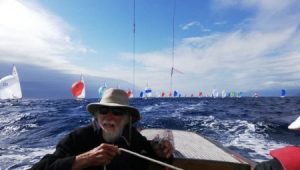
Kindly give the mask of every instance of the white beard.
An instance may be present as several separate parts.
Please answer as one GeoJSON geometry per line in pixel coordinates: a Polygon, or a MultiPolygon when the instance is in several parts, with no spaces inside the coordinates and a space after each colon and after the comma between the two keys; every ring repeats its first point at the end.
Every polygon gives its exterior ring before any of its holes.
{"type": "Polygon", "coordinates": [[[123,130],[125,126],[128,121],[127,119],[122,119],[119,126],[116,122],[112,120],[108,121],[109,120],[102,120],[104,121],[100,122],[100,125],[103,131],[102,135],[105,141],[110,142],[114,142],[120,137],[122,136],[123,130]],[[108,126],[115,127],[114,130],[105,127],[108,126]],[[104,126],[105,125],[107,126],[104,126]]]}

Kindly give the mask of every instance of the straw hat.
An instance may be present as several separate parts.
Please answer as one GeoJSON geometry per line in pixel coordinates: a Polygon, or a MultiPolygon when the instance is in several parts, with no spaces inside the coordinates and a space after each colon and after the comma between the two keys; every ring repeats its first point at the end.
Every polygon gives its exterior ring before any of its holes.
{"type": "Polygon", "coordinates": [[[87,105],[87,109],[94,117],[95,112],[99,110],[102,106],[103,107],[121,108],[128,111],[132,115],[132,119],[133,123],[139,120],[140,120],[140,114],[138,110],[135,107],[129,106],[129,100],[128,96],[126,92],[120,89],[119,89],[110,88],[105,91],[101,100],[100,101],[100,102],[95,103],[91,103],[87,105]]]}
{"type": "Polygon", "coordinates": [[[300,130],[300,116],[288,126],[288,129],[295,130],[300,130]]]}

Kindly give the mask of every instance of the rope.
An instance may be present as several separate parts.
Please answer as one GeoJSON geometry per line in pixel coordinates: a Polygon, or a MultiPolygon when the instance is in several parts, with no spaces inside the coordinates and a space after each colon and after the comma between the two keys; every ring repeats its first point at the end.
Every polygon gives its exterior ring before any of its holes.
{"type": "Polygon", "coordinates": [[[174,5],[173,7],[173,11],[172,26],[172,63],[171,70],[170,85],[170,92],[173,93],[172,90],[173,92],[173,79],[174,63],[174,50],[175,46],[174,48],[175,30],[175,16],[176,4],[176,0],[173,0],[174,5]]]}
{"type": "Polygon", "coordinates": [[[182,169],[169,164],[153,159],[137,153],[131,151],[123,148],[120,148],[118,149],[122,151],[133,155],[147,160],[161,165],[164,166],[168,167],[172,169],[179,170],[184,170],[182,169]]]}
{"type": "Polygon", "coordinates": [[[132,74],[133,78],[133,97],[135,97],[135,31],[136,33],[135,28],[136,30],[135,25],[135,0],[133,0],[133,76],[132,74]]]}

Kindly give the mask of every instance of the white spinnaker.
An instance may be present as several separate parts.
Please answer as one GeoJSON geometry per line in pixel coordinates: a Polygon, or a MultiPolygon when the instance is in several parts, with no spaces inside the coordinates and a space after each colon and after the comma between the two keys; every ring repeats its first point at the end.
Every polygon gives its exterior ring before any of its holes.
{"type": "Polygon", "coordinates": [[[15,66],[13,66],[12,74],[4,77],[1,79],[0,80],[0,99],[18,99],[22,98],[22,93],[19,79],[17,71],[15,66]]]}
{"type": "Polygon", "coordinates": [[[226,91],[224,90],[222,90],[222,98],[225,98],[226,96],[226,91]]]}

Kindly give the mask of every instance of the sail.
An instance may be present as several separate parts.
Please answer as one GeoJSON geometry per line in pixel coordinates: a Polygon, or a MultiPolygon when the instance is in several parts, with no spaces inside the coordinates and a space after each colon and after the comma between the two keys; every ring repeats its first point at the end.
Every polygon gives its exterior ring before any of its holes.
{"type": "Polygon", "coordinates": [[[175,97],[177,97],[178,93],[176,90],[174,90],[173,95],[175,97]]]}
{"type": "Polygon", "coordinates": [[[141,97],[139,98],[143,98],[144,96],[144,95],[143,91],[141,91],[139,96],[141,97]]]}
{"type": "Polygon", "coordinates": [[[287,90],[283,89],[281,91],[281,97],[285,97],[286,93],[286,91],[287,90]]]}
{"type": "Polygon", "coordinates": [[[225,98],[227,95],[226,90],[222,90],[222,98],[225,98]]]}
{"type": "Polygon", "coordinates": [[[12,74],[7,76],[6,76],[1,79],[0,80],[0,99],[18,99],[22,98],[22,93],[19,79],[16,67],[14,66],[13,65],[12,74]]]}
{"type": "Polygon", "coordinates": [[[132,98],[133,96],[133,94],[131,90],[132,89],[128,89],[127,94],[129,98],[132,98]]]}
{"type": "Polygon", "coordinates": [[[243,96],[243,92],[238,92],[237,97],[239,97],[239,98],[243,96]]]}
{"type": "Polygon", "coordinates": [[[145,89],[145,96],[148,97],[152,97],[152,89],[147,87],[145,89]]]}
{"type": "Polygon", "coordinates": [[[71,88],[72,94],[72,95],[78,99],[82,99],[85,98],[85,86],[83,77],[81,74],[81,79],[78,81],[74,83],[73,84],[71,88]]]}
{"type": "Polygon", "coordinates": [[[216,98],[217,96],[218,98],[219,94],[217,90],[215,89],[213,89],[212,92],[212,97],[216,98]]]}
{"type": "Polygon", "coordinates": [[[203,92],[200,91],[198,95],[199,97],[203,97],[203,92]]]}
{"type": "Polygon", "coordinates": [[[107,85],[106,81],[105,81],[103,86],[100,86],[98,90],[99,98],[102,98],[104,92],[107,87],[107,85]]]}
{"type": "Polygon", "coordinates": [[[237,97],[237,93],[235,91],[231,91],[230,93],[230,97],[237,97]]]}
{"type": "Polygon", "coordinates": [[[99,87],[98,91],[99,97],[100,98],[102,98],[105,88],[106,87],[103,86],[99,87]]]}

